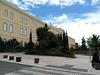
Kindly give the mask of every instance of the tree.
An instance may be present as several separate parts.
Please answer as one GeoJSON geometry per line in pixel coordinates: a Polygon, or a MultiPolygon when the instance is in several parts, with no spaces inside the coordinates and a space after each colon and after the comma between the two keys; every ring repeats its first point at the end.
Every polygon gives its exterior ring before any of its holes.
{"type": "Polygon", "coordinates": [[[57,34],[58,38],[59,47],[60,46],[64,45],[62,43],[62,34],[57,34]]]}
{"type": "Polygon", "coordinates": [[[63,44],[65,50],[66,48],[66,39],[65,32],[63,32],[63,44]]]}
{"type": "Polygon", "coordinates": [[[65,40],[66,42],[66,46],[69,47],[68,39],[68,35],[66,30],[65,40]]]}
{"type": "Polygon", "coordinates": [[[86,42],[83,36],[82,41],[81,49],[83,50],[86,50],[87,49],[86,44],[86,42]]]}
{"type": "Polygon", "coordinates": [[[38,27],[36,31],[38,39],[37,40],[39,43],[39,45],[44,46],[48,46],[48,45],[50,41],[49,36],[50,38],[49,32],[49,28],[47,27],[40,27],[39,29],[38,27]]]}
{"type": "Polygon", "coordinates": [[[58,46],[58,42],[57,35],[56,36],[53,32],[49,31],[49,34],[50,38],[49,36],[50,41],[48,47],[50,48],[54,48],[58,46]]]}
{"type": "Polygon", "coordinates": [[[29,43],[28,44],[29,51],[31,54],[32,51],[32,47],[33,49],[34,43],[32,41],[32,32],[30,31],[29,43]]]}
{"type": "Polygon", "coordinates": [[[88,38],[87,42],[88,46],[95,47],[95,51],[98,53],[97,47],[99,44],[99,40],[100,40],[98,35],[93,34],[92,36],[88,38]]]}
{"type": "Polygon", "coordinates": [[[47,24],[48,23],[45,23],[45,27],[48,27],[47,24]]]}
{"type": "Polygon", "coordinates": [[[6,46],[4,40],[3,42],[1,36],[0,39],[0,49],[6,49],[6,46]]]}

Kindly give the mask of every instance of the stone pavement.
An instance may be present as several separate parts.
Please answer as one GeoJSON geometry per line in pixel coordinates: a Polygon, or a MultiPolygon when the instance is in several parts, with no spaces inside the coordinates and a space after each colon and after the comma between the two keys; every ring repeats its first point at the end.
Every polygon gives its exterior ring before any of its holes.
{"type": "Polygon", "coordinates": [[[89,57],[89,56],[80,55],[76,55],[76,58],[59,57],[53,56],[47,56],[31,55],[26,55],[23,53],[0,53],[0,61],[3,61],[13,63],[28,65],[32,66],[34,67],[24,68],[20,70],[16,70],[16,71],[5,74],[6,75],[100,75],[100,70],[96,70],[92,68],[91,63],[89,57]],[[15,60],[9,61],[11,60],[5,59],[3,59],[3,55],[4,55],[7,54],[8,56],[12,56],[16,57],[18,56],[22,57],[22,62],[15,62],[15,60]],[[39,58],[40,60],[39,64],[34,64],[34,58],[39,58]]]}
{"type": "Polygon", "coordinates": [[[30,68],[26,68],[21,70],[10,73],[4,75],[92,75],[94,74],[83,73],[70,71],[66,70],[59,69],[55,68],[57,69],[50,68],[40,67],[33,66],[35,67],[30,68]]]}

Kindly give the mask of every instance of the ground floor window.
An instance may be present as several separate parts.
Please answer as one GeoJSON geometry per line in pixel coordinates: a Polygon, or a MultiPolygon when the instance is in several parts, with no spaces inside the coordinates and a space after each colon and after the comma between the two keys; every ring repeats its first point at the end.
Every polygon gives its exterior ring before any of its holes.
{"type": "Polygon", "coordinates": [[[23,47],[23,41],[20,41],[20,47],[23,47]]]}

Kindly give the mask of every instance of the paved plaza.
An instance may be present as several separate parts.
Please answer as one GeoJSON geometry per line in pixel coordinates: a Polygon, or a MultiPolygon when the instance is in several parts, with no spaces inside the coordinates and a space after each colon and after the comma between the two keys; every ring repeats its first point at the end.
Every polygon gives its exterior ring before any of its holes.
{"type": "Polygon", "coordinates": [[[100,70],[96,70],[93,68],[92,68],[89,56],[80,55],[76,55],[76,58],[61,57],[53,56],[47,56],[31,55],[27,55],[23,53],[0,53],[0,75],[100,75],[100,70]],[[5,55],[17,57],[19,56],[22,57],[22,61],[21,62],[17,62],[14,60],[10,60],[7,58],[8,59],[3,59],[3,55],[5,55]],[[34,58],[39,58],[40,60],[38,64],[35,64],[34,62],[34,58]]]}

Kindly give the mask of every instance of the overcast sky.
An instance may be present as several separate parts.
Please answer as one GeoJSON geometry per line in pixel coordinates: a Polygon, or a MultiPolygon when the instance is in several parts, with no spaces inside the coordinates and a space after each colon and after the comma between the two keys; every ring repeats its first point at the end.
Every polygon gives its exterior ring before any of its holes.
{"type": "Polygon", "coordinates": [[[6,0],[13,4],[34,16],[43,21],[49,24],[50,24],[51,21],[52,25],[59,27],[65,30],[67,30],[69,36],[73,38],[74,38],[77,43],[81,44],[81,40],[83,36],[87,41],[87,38],[91,36],[93,34],[95,34],[100,35],[100,0],[6,0]]]}

